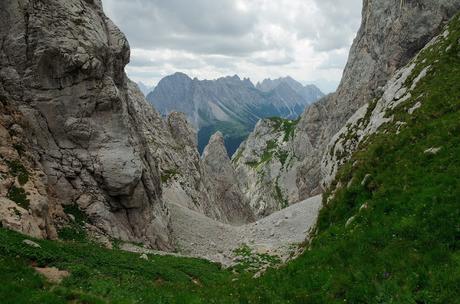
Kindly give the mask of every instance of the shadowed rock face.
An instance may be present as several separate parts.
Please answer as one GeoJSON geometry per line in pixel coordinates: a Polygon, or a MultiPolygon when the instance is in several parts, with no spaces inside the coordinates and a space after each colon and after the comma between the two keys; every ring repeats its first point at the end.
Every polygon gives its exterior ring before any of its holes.
{"type": "MultiPolygon", "coordinates": [[[[101,234],[127,241],[143,242],[153,247],[170,250],[168,211],[161,201],[160,176],[154,159],[141,129],[136,122],[143,111],[134,112],[124,68],[129,60],[129,46],[124,36],[118,29],[103,13],[100,1],[21,0],[17,1],[2,1],[0,5],[0,37],[1,41],[0,62],[0,94],[3,101],[16,107],[27,122],[25,134],[33,148],[34,167],[44,171],[48,203],[51,209],[60,210],[59,205],[78,204],[90,217],[93,225],[92,229],[101,234]]],[[[52,216],[56,217],[59,212],[55,211],[52,216]]]]}

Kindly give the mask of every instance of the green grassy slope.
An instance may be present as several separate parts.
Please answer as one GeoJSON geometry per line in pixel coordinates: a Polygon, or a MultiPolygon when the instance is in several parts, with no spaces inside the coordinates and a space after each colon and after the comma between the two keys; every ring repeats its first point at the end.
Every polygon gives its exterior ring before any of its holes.
{"type": "Polygon", "coordinates": [[[337,180],[343,185],[351,185],[337,190],[334,197],[321,213],[316,235],[309,249],[302,256],[279,269],[272,269],[258,279],[252,279],[250,274],[233,274],[205,261],[167,257],[153,257],[148,261],[141,260],[137,255],[101,249],[95,245],[88,244],[41,241],[42,249],[30,248],[20,242],[25,237],[0,229],[0,298],[2,303],[58,303],[69,301],[76,303],[343,303],[459,303],[460,295],[460,42],[460,20],[456,18],[451,24],[449,37],[420,55],[414,76],[429,63],[432,67],[428,75],[422,79],[413,93],[414,98],[394,109],[397,120],[408,123],[397,136],[394,124],[385,125],[387,132],[372,136],[339,172],[337,180]],[[56,266],[73,274],[58,286],[49,285],[31,269],[33,263],[56,266]],[[423,106],[410,116],[406,111],[420,100],[423,106]],[[436,155],[423,153],[431,147],[442,147],[436,155]],[[361,186],[361,181],[370,173],[370,179],[361,186]]]}

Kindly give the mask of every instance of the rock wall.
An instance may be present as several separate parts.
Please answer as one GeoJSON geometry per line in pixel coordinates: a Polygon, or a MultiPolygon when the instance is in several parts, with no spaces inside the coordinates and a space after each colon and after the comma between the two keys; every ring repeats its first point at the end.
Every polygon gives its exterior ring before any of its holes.
{"type": "MultiPolygon", "coordinates": [[[[51,226],[39,225],[42,237],[56,237],[55,231],[59,223],[70,220],[61,207],[76,204],[89,215],[91,222],[87,227],[98,234],[127,241],[142,242],[151,247],[163,249],[171,249],[168,211],[161,199],[162,194],[158,166],[149,148],[143,131],[138,122],[142,117],[144,111],[135,112],[129,92],[128,81],[123,69],[129,60],[129,46],[124,36],[118,29],[103,13],[100,1],[57,1],[21,1],[3,1],[0,5],[0,35],[2,43],[0,54],[0,94],[3,104],[17,109],[23,120],[23,137],[29,144],[27,150],[29,157],[18,155],[9,157],[2,152],[2,161],[13,159],[28,168],[33,176],[40,176],[40,184],[33,183],[35,178],[18,188],[28,189],[31,182],[43,198],[41,205],[46,206],[38,218],[51,226]]],[[[37,203],[28,195],[32,207],[37,203]]]]}
{"type": "Polygon", "coordinates": [[[70,207],[77,207],[89,217],[85,228],[90,235],[109,245],[113,238],[128,242],[140,242],[149,247],[172,251],[175,242],[171,237],[171,221],[168,203],[179,204],[218,220],[231,223],[243,223],[251,220],[251,212],[246,216],[240,212],[242,206],[221,203],[238,196],[235,191],[210,191],[218,188],[222,179],[206,178],[206,172],[197,150],[196,133],[187,122],[184,114],[172,113],[165,120],[148,104],[136,85],[127,78],[123,69],[129,61],[130,51],[127,40],[114,24],[104,15],[100,1],[20,0],[1,2],[0,7],[0,140],[0,221],[3,226],[37,237],[58,238],[60,230],[73,220],[72,215],[65,212],[70,207]],[[231,206],[239,206],[235,212],[231,206]]]}
{"type": "Polygon", "coordinates": [[[207,157],[201,160],[197,148],[197,136],[196,131],[188,122],[185,113],[172,112],[164,120],[153,107],[145,108],[146,100],[135,84],[130,82],[129,86],[131,99],[134,106],[134,111],[138,116],[137,122],[141,127],[147,140],[147,146],[158,163],[162,187],[162,200],[167,204],[175,204],[203,214],[211,218],[225,223],[238,224],[247,223],[253,219],[251,211],[243,201],[238,188],[231,189],[238,183],[234,182],[234,172],[224,146],[211,145],[208,150],[207,157]]]}
{"type": "Polygon", "coordinates": [[[234,224],[245,224],[254,220],[253,213],[246,198],[240,188],[235,171],[227,154],[224,143],[223,133],[217,132],[211,138],[203,153],[203,161],[204,171],[206,179],[207,191],[210,195],[211,201],[218,205],[216,206],[219,211],[218,220],[234,224]]]}
{"type": "MultiPolygon", "coordinates": [[[[295,129],[293,137],[286,144],[289,157],[295,160],[290,166],[296,171],[295,182],[280,185],[280,190],[283,195],[288,198],[290,204],[315,195],[323,190],[320,184],[322,179],[321,168],[321,161],[333,136],[343,127],[348,119],[361,107],[368,102],[382,95],[385,84],[398,69],[406,65],[411,58],[429,41],[440,32],[443,26],[454,14],[460,10],[460,0],[424,0],[410,1],[388,0],[382,1],[364,0],[362,19],[362,24],[353,44],[341,83],[336,93],[331,94],[314,104],[306,108],[295,129]]],[[[243,188],[249,197],[253,197],[255,193],[249,187],[243,188]]],[[[275,174],[267,183],[273,183],[283,175],[275,174]]],[[[236,165],[240,166],[246,162],[246,158],[239,158],[236,165]]],[[[248,179],[252,179],[248,184],[255,184],[254,177],[248,174],[248,179]]],[[[261,138],[259,144],[267,146],[265,139],[261,138]]],[[[270,170],[265,168],[260,171],[270,170]]],[[[251,154],[251,150],[245,153],[251,154]]]]}
{"type": "MultiPolygon", "coordinates": [[[[345,125],[332,139],[323,158],[321,166],[323,179],[321,184],[325,188],[329,188],[334,180],[340,167],[351,158],[355,151],[374,134],[380,132],[393,133],[396,137],[407,124],[408,120],[423,104],[425,97],[431,94],[424,87],[420,90],[419,86],[427,75],[436,75],[438,58],[447,53],[454,47],[449,36],[449,27],[444,32],[430,41],[407,65],[396,72],[385,86],[381,97],[365,104],[347,121],[345,125]]],[[[429,149],[424,153],[430,153],[429,149]]],[[[460,44],[460,41],[454,42],[460,44]]]]}

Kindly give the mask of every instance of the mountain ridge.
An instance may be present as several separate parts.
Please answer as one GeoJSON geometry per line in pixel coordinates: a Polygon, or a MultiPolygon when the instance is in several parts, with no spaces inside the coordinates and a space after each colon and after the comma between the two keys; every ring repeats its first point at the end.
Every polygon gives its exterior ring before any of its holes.
{"type": "Polygon", "coordinates": [[[198,130],[199,144],[199,152],[203,150],[212,134],[218,131],[223,133],[228,153],[232,155],[240,143],[253,128],[259,119],[266,117],[275,116],[295,119],[301,114],[306,106],[324,95],[316,86],[304,86],[289,77],[278,80],[271,90],[261,91],[247,78],[242,79],[237,75],[221,77],[214,80],[200,80],[190,77],[180,71],[163,78],[158,84],[154,91],[147,96],[147,100],[163,115],[176,111],[185,113],[190,121],[198,130]]]}

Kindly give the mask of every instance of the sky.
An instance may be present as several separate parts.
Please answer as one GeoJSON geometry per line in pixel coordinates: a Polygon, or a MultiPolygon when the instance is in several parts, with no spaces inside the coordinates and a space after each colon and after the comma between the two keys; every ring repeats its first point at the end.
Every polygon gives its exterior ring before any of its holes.
{"type": "Polygon", "coordinates": [[[132,80],[150,85],[156,85],[160,79],[176,72],[181,72],[200,79],[214,79],[225,76],[238,74],[241,78],[249,78],[255,83],[264,79],[290,76],[305,84],[314,83],[326,93],[334,91],[339,83],[347,60],[350,47],[359,27],[361,19],[362,0],[102,0],[106,14],[116,23],[125,34],[131,46],[131,60],[126,70],[132,80]]]}

